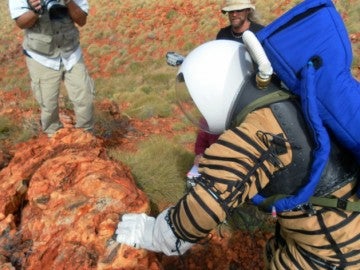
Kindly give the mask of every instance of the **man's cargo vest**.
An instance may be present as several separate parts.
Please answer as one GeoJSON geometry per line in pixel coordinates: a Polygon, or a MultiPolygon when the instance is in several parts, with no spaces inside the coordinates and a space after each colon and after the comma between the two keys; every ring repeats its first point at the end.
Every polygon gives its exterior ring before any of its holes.
{"type": "Polygon", "coordinates": [[[68,14],[62,18],[54,19],[50,19],[49,13],[46,9],[33,27],[25,30],[25,36],[23,44],[23,48],[27,51],[31,51],[51,58],[57,57],[61,55],[66,57],[76,50],[79,45],[79,31],[68,14]]]}

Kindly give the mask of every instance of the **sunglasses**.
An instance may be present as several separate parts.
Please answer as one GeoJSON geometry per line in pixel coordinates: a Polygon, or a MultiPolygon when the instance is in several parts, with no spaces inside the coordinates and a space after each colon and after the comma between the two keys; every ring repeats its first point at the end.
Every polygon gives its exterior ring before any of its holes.
{"type": "Polygon", "coordinates": [[[243,9],[241,10],[235,10],[227,12],[230,14],[235,13],[240,13],[245,11],[249,9],[243,9]]]}

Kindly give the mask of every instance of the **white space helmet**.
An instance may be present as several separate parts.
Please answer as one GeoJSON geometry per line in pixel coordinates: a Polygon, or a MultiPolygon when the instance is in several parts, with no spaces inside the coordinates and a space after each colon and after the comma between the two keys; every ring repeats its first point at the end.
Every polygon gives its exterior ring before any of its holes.
{"type": "Polygon", "coordinates": [[[176,82],[176,90],[177,100],[180,106],[189,119],[202,129],[210,133],[219,134],[226,130],[232,119],[230,119],[235,101],[244,83],[254,72],[254,65],[251,57],[244,45],[236,41],[224,40],[215,40],[203,44],[193,50],[185,59],[178,72],[176,82]]]}

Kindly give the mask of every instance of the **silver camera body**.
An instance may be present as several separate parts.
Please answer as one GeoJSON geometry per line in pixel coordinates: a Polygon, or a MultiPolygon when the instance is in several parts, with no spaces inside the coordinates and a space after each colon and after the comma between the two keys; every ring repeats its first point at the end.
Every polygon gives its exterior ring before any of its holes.
{"type": "Polygon", "coordinates": [[[185,57],[175,52],[167,52],[166,56],[166,60],[167,64],[173,66],[177,66],[181,65],[185,58],[185,57]]]}

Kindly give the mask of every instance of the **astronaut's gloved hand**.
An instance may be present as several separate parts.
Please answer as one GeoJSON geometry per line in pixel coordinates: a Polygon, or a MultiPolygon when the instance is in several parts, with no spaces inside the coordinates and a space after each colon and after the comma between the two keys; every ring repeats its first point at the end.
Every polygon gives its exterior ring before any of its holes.
{"type": "Polygon", "coordinates": [[[179,239],[175,236],[165,218],[169,209],[165,209],[156,219],[143,213],[141,214],[124,214],[117,227],[116,234],[117,234],[116,241],[137,248],[142,248],[156,252],[161,252],[169,256],[172,255],[180,255],[186,252],[193,244],[179,239]]]}
{"type": "Polygon", "coordinates": [[[137,248],[144,248],[149,250],[158,252],[158,250],[154,250],[154,248],[152,245],[152,240],[153,230],[155,222],[155,218],[147,215],[143,213],[141,214],[124,214],[122,217],[122,221],[118,223],[116,234],[117,235],[116,240],[117,242],[124,243],[130,246],[137,248]]]}

